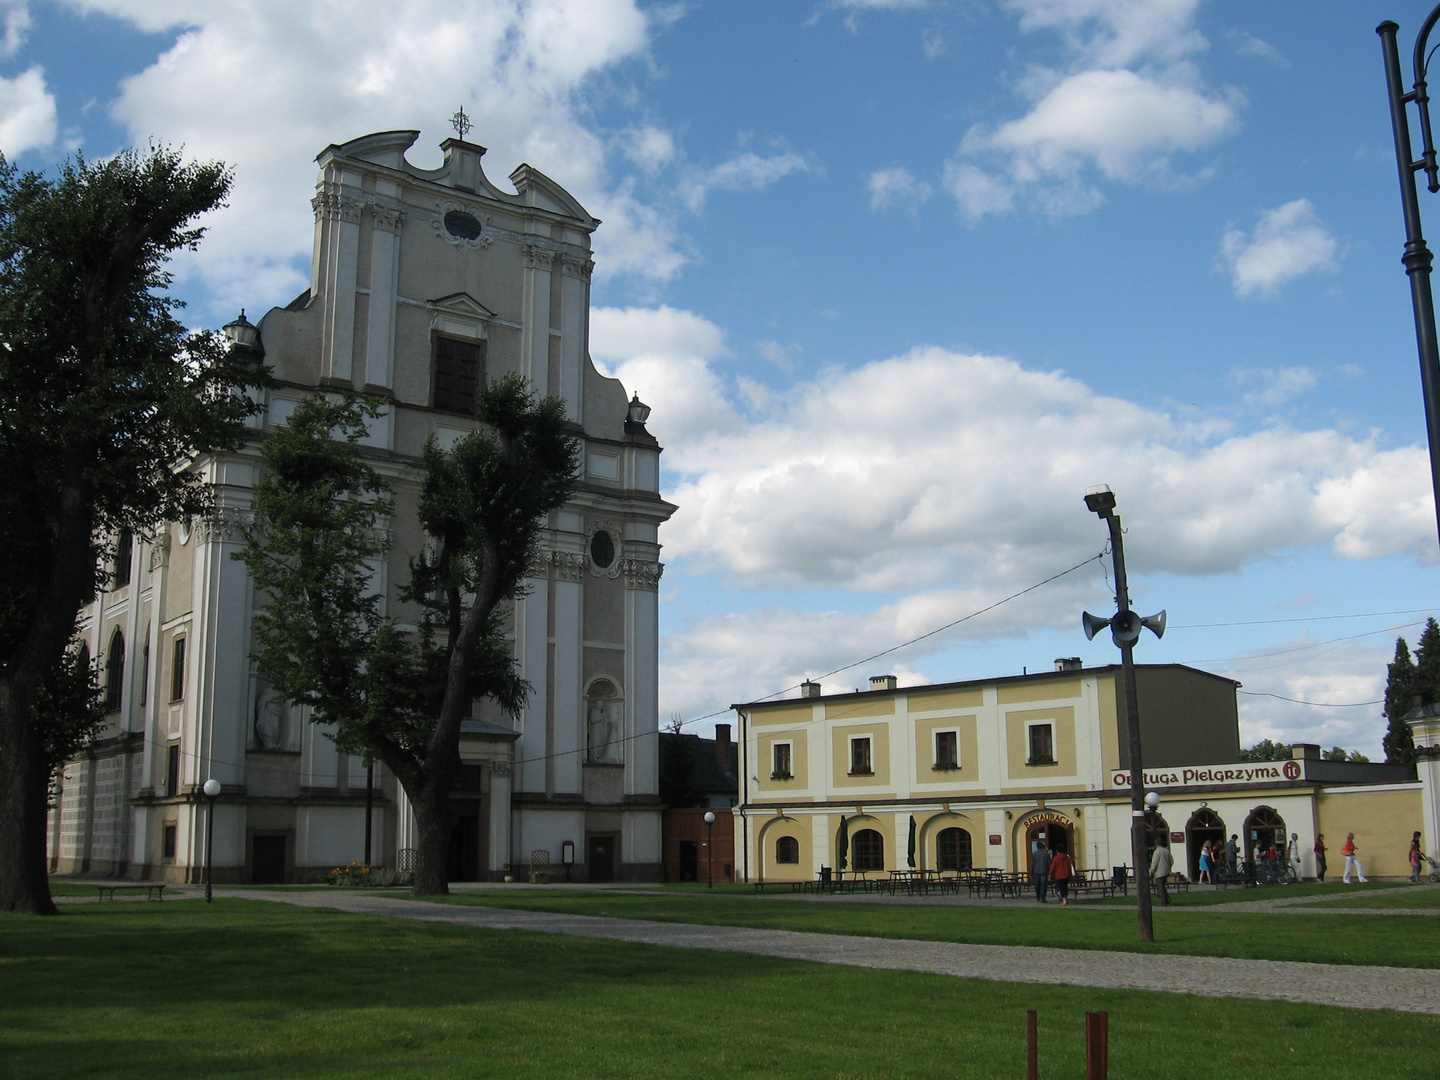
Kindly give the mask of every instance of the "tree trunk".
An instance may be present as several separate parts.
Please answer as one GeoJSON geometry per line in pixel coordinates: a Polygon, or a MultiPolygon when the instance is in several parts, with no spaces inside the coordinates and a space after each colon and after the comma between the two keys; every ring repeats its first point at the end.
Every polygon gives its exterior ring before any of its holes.
{"type": "Polygon", "coordinates": [[[442,789],[439,785],[427,784],[425,792],[418,800],[411,798],[417,826],[418,842],[416,866],[412,890],[412,895],[448,895],[448,863],[450,836],[452,825],[449,809],[448,785],[442,789]]]}
{"type": "Polygon", "coordinates": [[[0,686],[0,836],[6,839],[0,846],[0,911],[42,915],[59,914],[49,892],[46,859],[46,818],[49,775],[41,745],[30,721],[30,706],[17,701],[18,696],[12,684],[0,686]]]}

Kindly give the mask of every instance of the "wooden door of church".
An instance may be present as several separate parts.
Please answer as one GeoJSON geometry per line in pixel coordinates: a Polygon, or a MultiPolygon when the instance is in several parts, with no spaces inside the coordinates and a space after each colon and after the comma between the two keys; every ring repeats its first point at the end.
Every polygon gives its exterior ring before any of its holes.
{"type": "Polygon", "coordinates": [[[587,846],[587,858],[588,880],[592,882],[614,882],[614,870],[615,838],[610,836],[589,836],[587,846]]]}

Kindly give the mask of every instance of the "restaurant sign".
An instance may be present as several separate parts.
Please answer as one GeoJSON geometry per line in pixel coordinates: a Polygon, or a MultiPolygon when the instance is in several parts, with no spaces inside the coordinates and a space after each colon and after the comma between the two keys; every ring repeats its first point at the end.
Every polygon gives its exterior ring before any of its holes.
{"type": "MultiPolygon", "coordinates": [[[[1303,779],[1304,769],[1301,760],[1267,762],[1249,762],[1230,765],[1216,765],[1144,770],[1144,786],[1148,788],[1180,788],[1208,787],[1237,784],[1291,782],[1303,779]]],[[[1131,785],[1131,777],[1129,771],[1116,771],[1111,774],[1112,789],[1124,789],[1131,785]]]]}

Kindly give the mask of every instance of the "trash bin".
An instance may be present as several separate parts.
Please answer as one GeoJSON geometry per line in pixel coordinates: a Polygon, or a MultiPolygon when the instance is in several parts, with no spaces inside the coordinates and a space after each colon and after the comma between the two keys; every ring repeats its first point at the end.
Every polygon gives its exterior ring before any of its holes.
{"type": "Polygon", "coordinates": [[[820,882],[823,884],[830,884],[832,879],[832,869],[828,866],[822,866],[820,869],[820,882]]]}

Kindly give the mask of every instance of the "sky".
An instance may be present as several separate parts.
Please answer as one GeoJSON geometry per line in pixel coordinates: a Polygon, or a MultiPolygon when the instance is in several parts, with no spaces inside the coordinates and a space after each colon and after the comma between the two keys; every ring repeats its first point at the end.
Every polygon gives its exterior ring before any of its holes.
{"type": "MultiPolygon", "coordinates": [[[[1086,641],[1079,614],[1114,612],[1104,524],[1084,507],[1086,490],[1107,483],[1116,493],[1135,608],[1169,613],[1166,634],[1136,647],[1139,662],[1190,664],[1240,681],[1242,738],[1337,744],[1381,758],[1383,678],[1398,635],[1414,643],[1435,602],[1437,544],[1395,161],[1376,24],[1395,19],[1404,56],[1431,4],[1412,0],[701,0],[654,4],[635,0],[0,0],[0,151],[25,169],[161,141],[234,166],[235,189],[198,252],[177,261],[175,289],[193,326],[213,326],[287,302],[308,285],[315,155],[329,144],[396,127],[423,130],[411,161],[433,168],[452,113],[463,105],[496,183],[525,161],[567,187],[598,218],[590,353],[654,409],[648,426],[664,445],[662,493],[680,508],[662,531],[660,718],[705,734],[732,703],[788,695],[806,677],[840,693],[892,672],[906,685],[1017,675],[1074,655],[1094,666],[1118,661],[1108,634],[1086,641]]],[[[1422,192],[1422,212],[1440,235],[1440,201],[1422,192]]]]}

